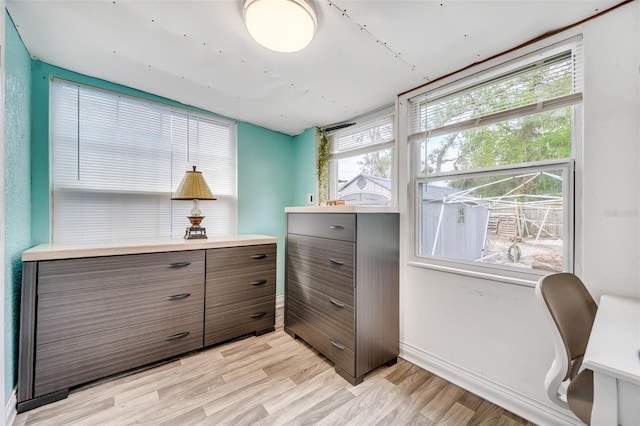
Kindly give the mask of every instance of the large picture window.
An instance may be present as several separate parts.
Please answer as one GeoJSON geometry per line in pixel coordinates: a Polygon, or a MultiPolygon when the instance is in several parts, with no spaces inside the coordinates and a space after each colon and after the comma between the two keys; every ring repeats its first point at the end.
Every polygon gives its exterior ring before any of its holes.
{"type": "Polygon", "coordinates": [[[582,100],[579,44],[574,43],[524,57],[462,80],[423,92],[409,100],[409,131],[415,186],[415,257],[435,267],[510,275],[509,271],[538,275],[573,269],[573,148],[580,134],[577,124],[582,100]]]}
{"type": "Polygon", "coordinates": [[[331,157],[329,168],[330,185],[329,194],[331,199],[344,200],[346,204],[360,204],[387,205],[393,203],[393,175],[395,151],[394,114],[392,108],[359,119],[355,125],[335,131],[329,134],[331,157]]]}
{"type": "Polygon", "coordinates": [[[125,238],[182,237],[189,223],[187,219],[191,206],[191,202],[171,201],[171,195],[188,169],[195,165],[203,174],[217,200],[199,203],[206,218],[204,225],[209,235],[236,233],[236,135],[234,123],[197,113],[56,79],[51,82],[51,138],[52,242],[65,242],[125,238]]]}

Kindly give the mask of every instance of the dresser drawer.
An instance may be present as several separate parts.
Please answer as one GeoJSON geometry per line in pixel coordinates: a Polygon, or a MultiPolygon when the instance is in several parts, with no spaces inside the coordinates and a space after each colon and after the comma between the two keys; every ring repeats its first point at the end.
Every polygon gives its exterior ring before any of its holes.
{"type": "Polygon", "coordinates": [[[295,315],[311,324],[329,336],[335,338],[351,350],[355,350],[355,321],[353,305],[350,305],[310,288],[297,285],[290,285],[288,288],[287,299],[287,310],[295,315]]]}
{"type": "Polygon", "coordinates": [[[355,285],[354,267],[355,251],[355,243],[290,234],[287,238],[287,279],[297,281],[304,285],[311,287],[319,286],[319,290],[332,294],[328,287],[343,288],[352,293],[355,285]]]}
{"type": "Polygon", "coordinates": [[[208,277],[217,276],[227,271],[230,275],[239,272],[244,273],[268,271],[276,267],[276,244],[270,244],[268,245],[263,245],[245,246],[228,248],[210,249],[206,251],[206,260],[207,264],[206,269],[208,277]]]}
{"type": "Polygon", "coordinates": [[[341,368],[351,375],[355,377],[355,355],[353,351],[337,338],[329,336],[308,322],[301,318],[292,312],[288,312],[288,328],[308,343],[314,347],[341,368]]]}
{"type": "Polygon", "coordinates": [[[348,241],[356,241],[356,220],[354,214],[322,213],[307,214],[303,213],[289,213],[287,216],[287,233],[294,234],[314,236],[324,238],[348,241]]]}
{"type": "Polygon", "coordinates": [[[275,322],[275,299],[273,295],[253,300],[250,301],[226,305],[205,310],[205,328],[204,345],[207,346],[247,334],[274,328],[275,322]]]}
{"type": "Polygon", "coordinates": [[[120,289],[124,292],[129,292],[135,282],[135,287],[146,286],[154,286],[163,282],[174,282],[193,277],[204,279],[204,251],[184,251],[182,252],[173,252],[71,259],[46,261],[39,262],[38,271],[38,296],[48,293],[63,292],[69,294],[76,292],[84,293],[95,288],[109,287],[113,289],[120,289]]]}
{"type": "Polygon", "coordinates": [[[34,392],[35,397],[84,383],[170,357],[202,347],[203,332],[202,313],[167,318],[161,321],[143,323],[45,344],[38,344],[35,351],[35,369],[34,392]]]}
{"type": "Polygon", "coordinates": [[[106,269],[88,272],[72,260],[49,262],[43,262],[39,277],[44,283],[39,292],[36,315],[37,320],[36,341],[41,344],[92,334],[151,321],[160,321],[167,317],[179,316],[201,311],[204,301],[204,254],[193,252],[177,256],[173,254],[123,256],[91,259],[83,259],[96,267],[106,269]],[[138,266],[132,266],[132,261],[137,261],[138,266]],[[170,267],[171,263],[182,265],[170,267]]]}
{"type": "Polygon", "coordinates": [[[216,275],[215,278],[207,278],[206,283],[206,309],[209,309],[224,305],[238,303],[252,299],[267,297],[275,298],[276,288],[276,270],[273,269],[268,271],[251,273],[239,275],[237,273],[229,275],[224,274],[216,275]]]}

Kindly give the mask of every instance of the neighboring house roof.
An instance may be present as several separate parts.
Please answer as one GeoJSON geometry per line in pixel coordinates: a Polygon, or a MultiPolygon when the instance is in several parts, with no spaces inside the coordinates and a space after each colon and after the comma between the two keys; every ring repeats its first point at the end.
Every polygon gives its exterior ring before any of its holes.
{"type": "Polygon", "coordinates": [[[373,182],[376,184],[381,186],[390,191],[391,191],[391,179],[375,177],[373,176],[367,175],[363,173],[359,173],[342,187],[341,191],[353,184],[357,182],[361,177],[373,182]]]}
{"type": "Polygon", "coordinates": [[[378,184],[379,185],[384,187],[390,191],[391,191],[391,179],[375,177],[374,176],[370,176],[362,175],[364,176],[368,179],[378,184]]]}

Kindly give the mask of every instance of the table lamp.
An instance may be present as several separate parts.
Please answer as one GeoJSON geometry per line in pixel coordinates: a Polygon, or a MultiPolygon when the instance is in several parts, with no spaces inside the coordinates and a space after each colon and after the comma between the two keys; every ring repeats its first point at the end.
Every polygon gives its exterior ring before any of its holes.
{"type": "Polygon", "coordinates": [[[202,172],[196,170],[196,166],[193,166],[193,170],[186,173],[171,199],[174,200],[193,200],[193,206],[189,216],[187,216],[191,223],[191,226],[186,228],[184,239],[207,239],[206,228],[200,226],[200,224],[205,217],[201,215],[198,205],[199,200],[216,200],[203,177],[202,172]]]}

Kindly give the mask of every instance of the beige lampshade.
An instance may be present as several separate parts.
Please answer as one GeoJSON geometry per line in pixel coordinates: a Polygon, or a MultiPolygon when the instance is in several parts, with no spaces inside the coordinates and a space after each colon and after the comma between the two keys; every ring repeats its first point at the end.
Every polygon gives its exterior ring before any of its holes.
{"type": "Polygon", "coordinates": [[[187,171],[181,182],[173,195],[172,200],[216,200],[203,177],[202,172],[196,170],[196,166],[193,166],[193,171],[187,171]]]}

